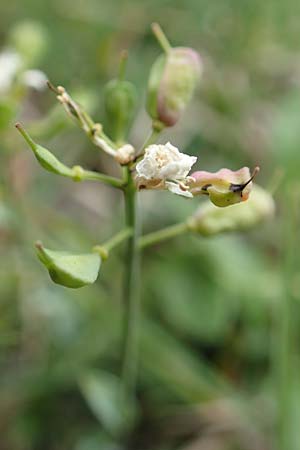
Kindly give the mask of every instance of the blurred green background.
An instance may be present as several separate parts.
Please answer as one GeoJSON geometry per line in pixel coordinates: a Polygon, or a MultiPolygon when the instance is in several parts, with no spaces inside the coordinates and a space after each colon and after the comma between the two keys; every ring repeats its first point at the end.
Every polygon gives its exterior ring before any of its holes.
{"type": "MultiPolygon", "coordinates": [[[[54,0],[50,2],[11,0],[0,4],[0,252],[0,450],[7,450],[292,450],[300,449],[299,316],[300,284],[299,220],[300,118],[300,3],[295,0],[218,0],[142,0],[106,1],[54,0]],[[137,411],[135,423],[125,437],[121,409],[130,415],[129,406],[116,402],[114,388],[120,369],[120,336],[122,273],[122,248],[118,249],[103,267],[98,282],[93,286],[74,291],[54,285],[35,257],[33,241],[40,238],[50,247],[82,250],[107,239],[123,225],[123,199],[110,188],[90,182],[78,184],[42,171],[12,125],[20,119],[39,142],[47,146],[66,163],[117,174],[115,165],[96,149],[65,115],[52,94],[40,82],[30,87],[24,73],[39,68],[55,85],[63,85],[101,122],[103,117],[102,93],[105,83],[116,75],[120,52],[125,48],[129,50],[127,78],[136,84],[140,101],[130,138],[133,145],[141,145],[150,129],[150,121],[144,108],[147,79],[151,65],[160,51],[150,29],[151,21],[158,21],[173,44],[191,46],[201,53],[204,65],[204,74],[195,98],[182,120],[160,138],[161,142],[170,141],[184,152],[198,156],[197,168],[207,170],[261,166],[257,182],[266,188],[278,184],[275,196],[277,207],[276,219],[249,232],[206,239],[186,235],[144,251],[142,265],[142,313],[137,411]],[[18,78],[5,85],[3,74],[7,72],[7,52],[13,52],[18,69],[18,78]]],[[[144,231],[151,231],[181,220],[194,211],[201,199],[185,200],[164,192],[142,192],[141,211],[144,231]]]]}

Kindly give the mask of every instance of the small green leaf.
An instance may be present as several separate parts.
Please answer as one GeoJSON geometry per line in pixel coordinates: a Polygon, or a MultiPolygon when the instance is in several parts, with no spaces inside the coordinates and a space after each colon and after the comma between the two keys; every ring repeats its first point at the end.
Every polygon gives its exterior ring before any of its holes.
{"type": "Polygon", "coordinates": [[[61,175],[67,177],[73,178],[74,174],[73,170],[65,165],[56,158],[50,151],[34,142],[29,135],[23,128],[20,124],[16,124],[16,127],[22,135],[29,145],[33,151],[38,161],[43,168],[50,172],[61,175]]]}
{"type": "Polygon", "coordinates": [[[101,263],[100,255],[95,253],[85,254],[74,254],[63,251],[53,251],[43,247],[42,243],[36,242],[37,254],[40,260],[46,267],[52,280],[56,283],[71,288],[79,288],[95,282],[97,278],[101,263]]]}

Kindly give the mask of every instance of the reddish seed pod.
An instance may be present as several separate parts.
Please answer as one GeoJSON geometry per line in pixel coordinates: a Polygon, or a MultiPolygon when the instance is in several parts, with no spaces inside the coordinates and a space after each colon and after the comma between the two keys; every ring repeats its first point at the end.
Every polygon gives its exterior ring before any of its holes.
{"type": "Polygon", "coordinates": [[[199,54],[195,50],[185,47],[176,47],[170,49],[167,54],[161,55],[154,64],[151,70],[148,87],[147,109],[152,119],[160,121],[164,125],[168,127],[173,126],[179,119],[191,99],[202,71],[202,66],[199,54]]]}

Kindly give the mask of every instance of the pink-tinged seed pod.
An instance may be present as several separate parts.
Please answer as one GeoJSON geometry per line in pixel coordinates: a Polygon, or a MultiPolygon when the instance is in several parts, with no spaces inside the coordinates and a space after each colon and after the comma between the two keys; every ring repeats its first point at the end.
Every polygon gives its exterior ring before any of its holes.
{"type": "Polygon", "coordinates": [[[191,99],[202,71],[202,66],[199,54],[194,49],[183,47],[170,48],[167,54],[161,55],[154,64],[151,70],[148,86],[147,109],[152,119],[157,120],[167,127],[172,126],[178,121],[182,113],[191,99]]]}
{"type": "Polygon", "coordinates": [[[274,217],[275,211],[275,203],[271,194],[258,185],[254,185],[251,195],[248,201],[238,204],[234,204],[227,208],[219,208],[208,201],[200,206],[193,216],[188,219],[188,226],[191,231],[206,236],[211,236],[226,232],[238,231],[250,229],[263,222],[274,217]]]}
{"type": "Polygon", "coordinates": [[[236,171],[232,171],[229,169],[222,169],[214,173],[203,171],[198,171],[191,174],[189,184],[190,191],[194,196],[199,195],[208,195],[212,203],[219,207],[225,207],[248,200],[252,186],[252,181],[259,171],[259,167],[256,167],[251,175],[248,167],[244,167],[236,171]]]}

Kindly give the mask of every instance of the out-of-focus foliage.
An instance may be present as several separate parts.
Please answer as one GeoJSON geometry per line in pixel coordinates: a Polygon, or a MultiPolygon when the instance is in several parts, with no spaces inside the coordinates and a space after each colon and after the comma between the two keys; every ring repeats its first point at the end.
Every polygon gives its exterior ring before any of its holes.
{"type": "MultiPolygon", "coordinates": [[[[55,0],[50,2],[11,0],[0,4],[0,51],[14,51],[20,62],[10,86],[0,93],[0,411],[1,449],[28,450],[130,450],[284,449],[279,445],[277,419],[288,428],[289,450],[299,449],[298,426],[300,418],[299,357],[299,332],[300,266],[299,236],[300,102],[300,82],[299,1],[187,0],[141,0],[105,1],[55,0]],[[56,84],[62,84],[101,122],[103,115],[103,89],[108,80],[116,76],[120,51],[129,48],[127,78],[137,86],[140,110],[131,132],[131,143],[140,146],[148,133],[150,121],[145,112],[146,83],[151,65],[160,52],[150,30],[150,22],[159,21],[173,44],[191,46],[201,53],[204,66],[202,81],[195,100],[179,123],[161,137],[164,142],[169,140],[186,153],[198,154],[198,168],[213,170],[220,167],[262,166],[257,182],[266,188],[275,185],[280,172],[283,176],[276,192],[277,218],[251,232],[219,236],[206,239],[190,235],[143,252],[142,321],[140,329],[140,363],[137,405],[121,403],[116,391],[116,377],[120,373],[122,263],[120,250],[103,266],[99,283],[78,291],[69,291],[52,283],[36,260],[32,244],[38,237],[51,248],[69,247],[75,254],[105,240],[123,224],[120,196],[107,187],[86,182],[79,184],[42,172],[13,127],[14,122],[21,119],[35,138],[57,150],[57,156],[69,166],[79,163],[88,168],[114,173],[116,169],[106,157],[96,151],[84,136],[67,119],[48,91],[24,81],[24,73],[39,69],[56,84]],[[130,435],[120,418],[120,410],[127,411],[129,424],[135,420],[136,425],[130,435]]],[[[144,192],[142,211],[145,232],[180,220],[193,213],[202,200],[197,198],[189,202],[166,193],[144,192]]]]}

